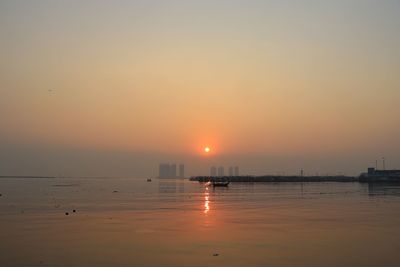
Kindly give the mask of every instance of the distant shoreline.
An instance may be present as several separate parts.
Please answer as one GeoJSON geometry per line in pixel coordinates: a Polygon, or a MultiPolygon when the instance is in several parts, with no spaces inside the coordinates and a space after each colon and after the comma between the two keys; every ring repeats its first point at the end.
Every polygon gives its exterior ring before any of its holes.
{"type": "Polygon", "coordinates": [[[0,178],[42,178],[49,179],[58,178],[54,176],[11,176],[13,175],[8,176],[0,175],[0,178]]]}
{"type": "MultiPolygon", "coordinates": [[[[226,181],[242,183],[256,183],[260,182],[269,183],[282,183],[323,182],[341,182],[350,183],[354,182],[367,183],[400,183],[400,177],[396,176],[391,177],[389,176],[373,176],[369,177],[357,176],[350,176],[338,175],[334,176],[324,175],[309,176],[291,175],[284,176],[280,175],[271,175],[253,176],[247,175],[245,176],[225,176],[221,177],[201,176],[193,176],[189,178],[183,178],[192,181],[204,182],[215,181],[226,181]]],[[[66,179],[70,178],[85,179],[95,179],[130,178],[134,177],[91,177],[69,176],[43,176],[15,175],[0,175],[0,179],[5,179],[9,178],[14,179],[66,179]]],[[[162,180],[167,178],[158,178],[162,180]]],[[[173,179],[181,179],[179,178],[170,178],[173,179]]]]}
{"type": "Polygon", "coordinates": [[[92,176],[87,177],[83,176],[30,176],[26,175],[20,176],[10,175],[8,176],[4,175],[0,175],[0,179],[9,178],[31,178],[36,179],[34,178],[45,179],[55,179],[72,178],[91,179],[100,179],[119,178],[127,178],[125,177],[110,177],[92,176]]]}

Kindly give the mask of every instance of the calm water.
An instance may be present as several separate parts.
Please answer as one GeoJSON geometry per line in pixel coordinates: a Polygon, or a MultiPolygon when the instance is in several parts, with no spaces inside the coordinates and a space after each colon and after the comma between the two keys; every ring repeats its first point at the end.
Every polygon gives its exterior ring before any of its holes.
{"type": "Polygon", "coordinates": [[[154,180],[149,183],[144,179],[14,179],[2,178],[0,184],[0,266],[175,266],[349,266],[400,266],[400,187],[385,185],[370,186],[356,183],[254,184],[231,184],[229,188],[206,189],[202,184],[185,180],[154,180]]]}

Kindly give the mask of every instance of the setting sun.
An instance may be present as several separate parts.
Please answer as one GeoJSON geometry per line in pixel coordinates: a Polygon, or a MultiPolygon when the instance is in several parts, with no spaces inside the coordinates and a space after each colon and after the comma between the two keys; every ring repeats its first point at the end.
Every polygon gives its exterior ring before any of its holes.
{"type": "Polygon", "coordinates": [[[205,147],[204,150],[207,154],[208,153],[212,150],[208,147],[205,147]]]}

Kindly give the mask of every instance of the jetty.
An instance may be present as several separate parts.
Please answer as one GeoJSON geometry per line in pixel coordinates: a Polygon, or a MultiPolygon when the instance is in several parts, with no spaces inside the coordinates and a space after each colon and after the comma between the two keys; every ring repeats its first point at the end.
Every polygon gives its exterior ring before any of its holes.
{"type": "Polygon", "coordinates": [[[190,178],[191,181],[206,182],[210,182],[225,181],[246,183],[267,182],[275,183],[279,182],[358,182],[358,177],[352,176],[344,176],[340,175],[336,176],[292,176],[269,175],[257,176],[252,176],[246,175],[248,176],[225,176],[221,177],[201,176],[194,176],[190,178]]]}
{"type": "Polygon", "coordinates": [[[194,176],[190,178],[191,181],[206,182],[210,182],[227,181],[232,182],[251,183],[262,182],[271,183],[294,182],[349,182],[372,183],[400,183],[400,170],[393,169],[391,170],[379,170],[375,168],[368,168],[368,171],[357,176],[333,175],[317,175],[313,176],[295,175],[271,175],[253,176],[249,175],[241,176],[194,176]]]}

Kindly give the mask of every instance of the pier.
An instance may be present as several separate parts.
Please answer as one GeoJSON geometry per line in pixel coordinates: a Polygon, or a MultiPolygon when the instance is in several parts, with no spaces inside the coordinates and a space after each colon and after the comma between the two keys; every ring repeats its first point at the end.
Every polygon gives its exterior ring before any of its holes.
{"type": "Polygon", "coordinates": [[[214,182],[221,181],[240,182],[244,183],[267,182],[273,183],[290,182],[349,182],[372,183],[400,183],[400,170],[393,169],[391,170],[379,170],[375,168],[368,168],[367,172],[362,173],[358,176],[332,175],[317,175],[313,176],[295,175],[271,175],[253,176],[249,175],[241,176],[194,176],[189,179],[192,181],[207,182],[209,181],[214,182]]]}
{"type": "Polygon", "coordinates": [[[192,181],[206,182],[211,181],[222,181],[227,180],[231,182],[248,182],[252,183],[259,182],[273,182],[271,183],[278,182],[357,182],[359,181],[358,177],[352,176],[290,176],[268,175],[261,176],[226,176],[222,177],[200,176],[194,176],[189,179],[192,181]]]}

